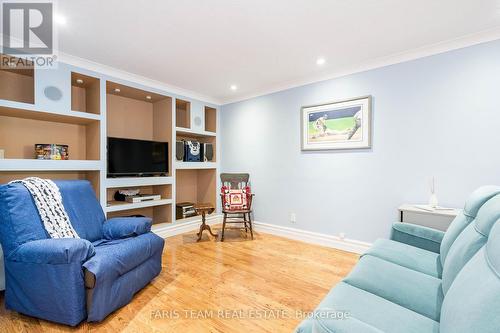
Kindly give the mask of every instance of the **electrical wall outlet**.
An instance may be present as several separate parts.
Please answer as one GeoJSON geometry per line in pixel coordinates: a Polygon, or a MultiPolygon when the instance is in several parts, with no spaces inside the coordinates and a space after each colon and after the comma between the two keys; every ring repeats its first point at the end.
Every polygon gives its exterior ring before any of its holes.
{"type": "Polygon", "coordinates": [[[292,223],[296,223],[296,215],[295,213],[291,213],[290,216],[290,222],[292,223]]]}

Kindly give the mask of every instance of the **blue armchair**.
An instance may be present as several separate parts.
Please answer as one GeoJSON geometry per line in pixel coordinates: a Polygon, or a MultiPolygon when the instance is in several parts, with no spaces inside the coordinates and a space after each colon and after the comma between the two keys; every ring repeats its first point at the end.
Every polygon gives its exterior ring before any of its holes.
{"type": "Polygon", "coordinates": [[[111,218],[107,222],[101,207],[94,194],[89,182],[81,180],[56,181],[61,193],[64,205],[72,223],[80,238],[51,239],[44,229],[34,202],[30,194],[22,184],[10,184],[0,186],[0,241],[3,248],[6,280],[5,303],[6,308],[28,315],[43,319],[75,326],[85,319],[90,322],[103,320],[108,314],[130,302],[134,294],[148,284],[161,270],[161,257],[164,245],[164,240],[151,232],[151,218],[111,218]]]}

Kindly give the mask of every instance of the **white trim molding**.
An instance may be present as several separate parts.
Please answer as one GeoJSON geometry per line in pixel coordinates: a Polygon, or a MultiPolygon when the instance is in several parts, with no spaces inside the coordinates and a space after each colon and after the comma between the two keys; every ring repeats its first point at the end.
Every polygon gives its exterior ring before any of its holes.
{"type": "Polygon", "coordinates": [[[361,254],[365,253],[372,245],[371,243],[349,239],[341,239],[340,237],[314,232],[293,228],[270,224],[259,222],[254,222],[255,230],[258,231],[305,242],[320,245],[354,253],[361,254]]]}
{"type": "Polygon", "coordinates": [[[263,88],[250,94],[242,95],[226,98],[220,101],[222,105],[240,102],[246,100],[267,95],[278,92],[315,83],[339,78],[354,74],[423,58],[484,43],[490,42],[500,39],[500,26],[494,28],[485,30],[451,39],[445,40],[432,44],[425,45],[421,47],[396,53],[389,55],[367,60],[359,64],[346,66],[342,68],[338,68],[331,72],[308,77],[304,79],[285,82],[263,88]]]}
{"type": "MultiPolygon", "coordinates": [[[[336,236],[287,227],[260,222],[253,221],[254,231],[266,233],[286,238],[323,246],[354,253],[361,254],[365,253],[372,245],[371,243],[349,239],[342,239],[336,236]]],[[[201,218],[196,218],[191,221],[163,226],[153,226],[151,230],[161,237],[166,238],[196,230],[198,230],[201,222],[201,218]]],[[[217,225],[222,223],[222,215],[219,214],[206,217],[206,223],[209,225],[217,225]]]]}
{"type": "MultiPolygon", "coordinates": [[[[201,222],[201,217],[197,217],[197,218],[187,222],[178,223],[174,223],[166,225],[152,226],[152,231],[162,238],[166,238],[196,230],[200,230],[199,229],[201,222]]],[[[219,224],[222,220],[220,215],[206,216],[206,224],[211,225],[219,224]]]]}

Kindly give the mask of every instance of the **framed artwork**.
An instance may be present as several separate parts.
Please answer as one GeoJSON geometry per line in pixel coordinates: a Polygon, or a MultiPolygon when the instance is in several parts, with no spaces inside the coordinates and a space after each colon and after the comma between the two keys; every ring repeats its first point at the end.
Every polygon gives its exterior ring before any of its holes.
{"type": "Polygon", "coordinates": [[[324,150],[371,148],[371,96],[362,97],[319,105],[305,106],[301,108],[301,123],[302,129],[301,134],[302,150],[324,150]]]}

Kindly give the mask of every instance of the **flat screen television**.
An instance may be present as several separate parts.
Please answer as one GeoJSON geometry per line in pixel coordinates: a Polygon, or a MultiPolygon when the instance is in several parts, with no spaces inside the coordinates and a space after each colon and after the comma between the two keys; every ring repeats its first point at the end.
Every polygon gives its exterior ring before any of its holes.
{"type": "Polygon", "coordinates": [[[107,171],[108,177],[133,176],[143,176],[166,175],[168,172],[168,142],[160,142],[141,140],[107,137],[107,171]]]}

